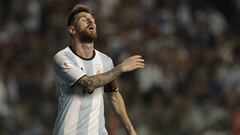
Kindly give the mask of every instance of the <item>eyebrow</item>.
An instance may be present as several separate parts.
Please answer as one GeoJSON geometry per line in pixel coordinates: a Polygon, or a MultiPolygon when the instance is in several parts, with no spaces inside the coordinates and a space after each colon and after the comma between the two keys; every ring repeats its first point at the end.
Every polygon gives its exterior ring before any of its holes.
{"type": "MultiPolygon", "coordinates": [[[[77,15],[77,20],[78,20],[82,17],[86,17],[87,18],[89,16],[85,15],[79,15],[78,17],[77,15]]],[[[95,20],[95,17],[91,15],[90,14],[90,18],[95,20]]]]}

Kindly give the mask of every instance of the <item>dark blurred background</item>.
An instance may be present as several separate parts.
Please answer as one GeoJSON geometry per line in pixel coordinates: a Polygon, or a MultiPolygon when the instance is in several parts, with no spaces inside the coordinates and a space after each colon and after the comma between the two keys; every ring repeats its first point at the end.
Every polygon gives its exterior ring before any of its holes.
{"type": "MultiPolygon", "coordinates": [[[[0,135],[39,135],[52,134],[57,108],[57,99],[55,91],[54,73],[52,67],[52,57],[58,51],[71,44],[71,39],[66,30],[66,17],[73,5],[79,2],[84,2],[91,7],[96,18],[98,30],[98,38],[95,44],[96,48],[112,57],[117,65],[127,57],[136,54],[142,55],[146,63],[145,69],[125,74],[119,78],[119,86],[125,99],[129,115],[139,135],[240,135],[240,111],[239,107],[240,83],[240,0],[93,0],[89,1],[67,0],[1,0],[0,5],[0,135]]],[[[126,133],[106,103],[106,112],[107,126],[111,135],[122,135],[126,133]]]]}

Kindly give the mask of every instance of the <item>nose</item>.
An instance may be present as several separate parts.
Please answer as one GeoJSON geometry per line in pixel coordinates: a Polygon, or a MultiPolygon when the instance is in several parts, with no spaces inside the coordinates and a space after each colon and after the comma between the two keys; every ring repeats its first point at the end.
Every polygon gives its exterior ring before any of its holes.
{"type": "Polygon", "coordinates": [[[88,19],[88,25],[93,25],[93,19],[92,21],[89,17],[88,19]]]}

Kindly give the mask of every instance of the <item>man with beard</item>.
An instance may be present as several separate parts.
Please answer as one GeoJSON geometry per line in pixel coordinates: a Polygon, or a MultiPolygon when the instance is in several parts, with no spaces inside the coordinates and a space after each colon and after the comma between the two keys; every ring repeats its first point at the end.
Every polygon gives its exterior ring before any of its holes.
{"type": "Polygon", "coordinates": [[[94,41],[97,37],[96,26],[94,18],[90,12],[89,8],[84,5],[78,4],[73,8],[68,17],[68,31],[72,38],[73,44],[60,51],[54,56],[53,63],[56,76],[56,83],[57,95],[59,100],[58,107],[58,115],[55,123],[54,134],[57,135],[108,135],[105,126],[103,95],[106,92],[114,109],[127,131],[129,135],[137,135],[128,117],[122,97],[117,88],[114,80],[123,73],[144,67],[144,60],[138,55],[127,58],[124,62],[114,67],[113,64],[112,59],[94,48],[94,41]]]}

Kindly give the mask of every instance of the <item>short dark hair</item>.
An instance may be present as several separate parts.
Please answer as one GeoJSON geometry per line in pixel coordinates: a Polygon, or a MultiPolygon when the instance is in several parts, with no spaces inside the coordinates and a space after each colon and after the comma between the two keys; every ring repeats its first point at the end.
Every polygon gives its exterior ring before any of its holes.
{"type": "Polygon", "coordinates": [[[82,4],[78,4],[76,5],[75,5],[68,15],[67,20],[67,26],[70,26],[73,20],[74,20],[74,16],[79,13],[82,12],[91,13],[90,8],[87,6],[82,4]]]}

